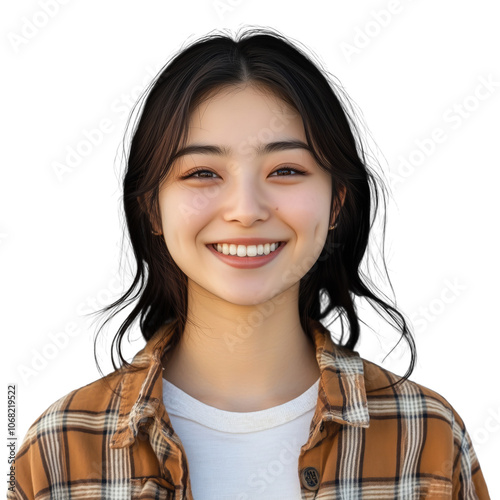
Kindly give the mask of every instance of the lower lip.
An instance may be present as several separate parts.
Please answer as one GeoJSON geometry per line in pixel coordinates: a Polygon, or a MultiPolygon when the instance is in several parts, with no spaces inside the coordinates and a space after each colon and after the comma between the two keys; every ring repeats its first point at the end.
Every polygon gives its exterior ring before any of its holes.
{"type": "Polygon", "coordinates": [[[286,244],[286,242],[281,242],[278,248],[273,252],[267,255],[252,257],[241,257],[230,255],[226,255],[215,250],[212,245],[206,245],[212,253],[216,255],[220,260],[233,267],[243,269],[251,269],[260,267],[272,261],[281,251],[286,244]]]}

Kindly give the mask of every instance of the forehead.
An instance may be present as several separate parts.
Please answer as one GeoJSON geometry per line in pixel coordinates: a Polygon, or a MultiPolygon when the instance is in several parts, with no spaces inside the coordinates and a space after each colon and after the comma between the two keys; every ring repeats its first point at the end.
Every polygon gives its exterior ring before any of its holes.
{"type": "Polygon", "coordinates": [[[305,140],[305,133],[302,118],[296,109],[290,106],[278,96],[270,91],[253,85],[233,85],[221,88],[211,93],[190,115],[187,142],[219,139],[219,143],[230,144],[237,144],[253,142],[266,142],[275,141],[285,136],[305,140]]]}

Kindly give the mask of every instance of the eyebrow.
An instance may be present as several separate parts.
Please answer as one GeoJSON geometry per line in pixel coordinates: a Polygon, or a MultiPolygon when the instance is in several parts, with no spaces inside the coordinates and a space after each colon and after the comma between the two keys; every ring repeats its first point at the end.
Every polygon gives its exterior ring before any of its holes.
{"type": "MultiPolygon", "coordinates": [[[[310,146],[302,141],[297,139],[285,140],[272,142],[260,145],[256,148],[254,150],[257,156],[268,154],[275,152],[296,149],[303,149],[312,152],[312,150],[310,146]]],[[[229,156],[232,152],[231,148],[225,146],[221,146],[201,144],[192,144],[180,149],[171,159],[176,159],[182,156],[192,154],[203,154],[221,156],[229,156]]]]}

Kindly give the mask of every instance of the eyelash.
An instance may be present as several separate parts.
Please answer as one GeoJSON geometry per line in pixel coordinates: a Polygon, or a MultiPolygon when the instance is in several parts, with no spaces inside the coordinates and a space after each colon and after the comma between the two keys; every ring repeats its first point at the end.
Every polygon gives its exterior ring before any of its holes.
{"type": "MultiPolygon", "coordinates": [[[[202,172],[206,172],[217,175],[216,173],[210,170],[202,168],[197,168],[193,171],[188,173],[181,177],[181,179],[186,179],[192,177],[199,179],[213,179],[213,177],[194,177],[194,175],[202,172]]],[[[306,174],[306,171],[299,169],[295,167],[289,167],[285,166],[279,168],[272,172],[273,173],[284,170],[293,171],[297,172],[300,176],[306,174]]],[[[288,175],[275,176],[278,177],[288,177],[288,175]]]]}

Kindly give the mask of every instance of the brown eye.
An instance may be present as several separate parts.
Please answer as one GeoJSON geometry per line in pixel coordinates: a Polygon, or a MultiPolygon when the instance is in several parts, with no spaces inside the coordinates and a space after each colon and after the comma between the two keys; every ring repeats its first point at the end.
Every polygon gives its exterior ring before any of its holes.
{"type": "Polygon", "coordinates": [[[191,178],[195,178],[202,179],[202,178],[213,179],[214,177],[203,175],[198,175],[203,173],[217,175],[215,172],[205,169],[200,168],[188,173],[181,177],[183,179],[191,178]]]}
{"type": "MultiPolygon", "coordinates": [[[[306,172],[295,167],[290,167],[284,166],[286,167],[281,167],[273,172],[271,175],[275,174],[274,173],[286,171],[291,172],[295,172],[301,175],[305,174],[306,172]]],[[[276,175],[279,176],[290,176],[290,174],[286,174],[284,175],[276,175]]],[[[294,176],[296,175],[291,175],[294,176]]]]}

